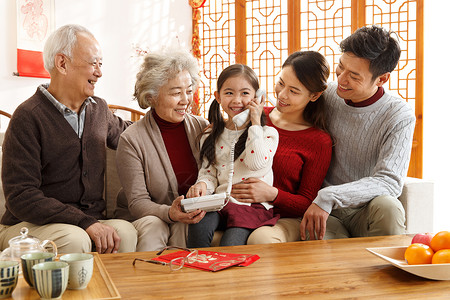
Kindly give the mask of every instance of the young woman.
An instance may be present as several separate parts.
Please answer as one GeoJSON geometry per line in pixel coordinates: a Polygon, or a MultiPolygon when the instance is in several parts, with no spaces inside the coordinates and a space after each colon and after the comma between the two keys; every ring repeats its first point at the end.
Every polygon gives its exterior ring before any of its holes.
{"type": "Polygon", "coordinates": [[[327,61],[320,53],[313,51],[300,51],[291,54],[283,64],[280,77],[275,87],[277,99],[276,107],[265,109],[268,119],[268,125],[273,127],[279,132],[279,143],[273,164],[274,182],[272,186],[256,178],[249,178],[233,186],[231,196],[240,201],[250,203],[268,202],[272,204],[275,212],[280,214],[281,218],[275,226],[266,226],[256,229],[248,239],[248,244],[255,244],[285,242],[300,240],[300,226],[301,218],[316,196],[322,184],[330,163],[332,150],[332,139],[327,132],[323,99],[322,94],[327,87],[327,80],[329,76],[329,67],[327,61]]]}
{"type": "MultiPolygon", "coordinates": [[[[259,88],[258,78],[252,69],[245,65],[236,64],[228,67],[222,71],[217,82],[217,90],[214,94],[215,98],[210,107],[209,114],[210,128],[206,131],[201,140],[202,145],[200,156],[203,161],[196,184],[192,186],[187,194],[187,198],[209,194],[225,192],[228,185],[230,166],[230,152],[235,142],[233,183],[237,183],[248,177],[256,177],[269,185],[273,183],[272,160],[278,144],[278,132],[272,127],[264,126],[263,102],[257,104],[256,93],[259,88]],[[233,122],[233,117],[247,109],[249,110],[249,119],[240,127],[233,122]],[[226,121],[222,118],[221,107],[228,116],[226,121]]],[[[267,203],[243,203],[232,199],[220,212],[210,212],[197,224],[189,224],[187,247],[206,247],[210,246],[214,231],[219,228],[225,229],[221,242],[221,246],[246,244],[248,236],[254,229],[264,225],[274,225],[279,217],[274,216],[272,206],[267,203]]]]}

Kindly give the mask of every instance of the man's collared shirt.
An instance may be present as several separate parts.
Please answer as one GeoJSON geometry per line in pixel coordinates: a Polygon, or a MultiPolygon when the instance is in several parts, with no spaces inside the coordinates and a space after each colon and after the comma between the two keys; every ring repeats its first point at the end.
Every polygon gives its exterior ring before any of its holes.
{"type": "Polygon", "coordinates": [[[61,113],[74,130],[80,139],[83,133],[86,113],[86,106],[91,103],[97,103],[93,98],[89,97],[85,100],[81,108],[80,109],[80,113],[78,114],[60,102],[49,93],[47,89],[50,84],[43,84],[39,86],[40,90],[49,100],[61,113]]]}

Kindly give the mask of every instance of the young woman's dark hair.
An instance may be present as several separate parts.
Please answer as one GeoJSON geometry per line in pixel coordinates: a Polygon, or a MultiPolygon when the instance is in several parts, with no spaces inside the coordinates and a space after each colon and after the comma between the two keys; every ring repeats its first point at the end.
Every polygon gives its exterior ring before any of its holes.
{"type": "MultiPolygon", "coordinates": [[[[295,73],[297,78],[311,93],[322,92],[327,88],[327,82],[330,72],[328,63],[324,56],[318,52],[314,51],[299,51],[291,54],[282,65],[282,67],[291,66],[295,73]]],[[[305,120],[316,127],[328,133],[325,112],[325,103],[322,94],[315,102],[310,101],[305,108],[303,115],[305,120]]]]}
{"type": "MultiPolygon", "coordinates": [[[[225,126],[225,122],[222,115],[220,104],[214,99],[210,106],[208,114],[208,119],[212,126],[210,126],[208,132],[211,134],[205,139],[200,152],[200,157],[201,161],[205,156],[208,161],[208,165],[215,163],[215,145],[217,140],[224,130],[225,126]]],[[[233,64],[224,69],[219,76],[217,82],[217,92],[219,93],[226,80],[233,77],[244,76],[246,79],[256,91],[259,89],[259,84],[258,77],[252,69],[246,65],[240,64],[233,64]]],[[[234,160],[236,160],[245,149],[245,144],[248,134],[248,129],[251,125],[250,121],[248,125],[239,138],[235,146],[234,160]]],[[[265,114],[262,112],[261,119],[261,126],[265,126],[265,114]]]]}
{"type": "Polygon", "coordinates": [[[369,70],[373,74],[372,79],[374,80],[379,76],[385,73],[393,71],[397,65],[400,57],[401,51],[398,41],[392,37],[392,33],[381,27],[375,25],[358,28],[355,32],[340,43],[341,52],[350,52],[358,57],[370,60],[369,70]]]}

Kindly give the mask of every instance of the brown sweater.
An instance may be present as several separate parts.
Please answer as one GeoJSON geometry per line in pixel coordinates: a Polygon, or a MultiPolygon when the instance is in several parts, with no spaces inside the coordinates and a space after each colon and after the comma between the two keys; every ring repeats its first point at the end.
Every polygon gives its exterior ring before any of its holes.
{"type": "Polygon", "coordinates": [[[16,109],[10,121],[3,144],[2,178],[6,202],[6,211],[1,220],[1,224],[10,225],[25,221],[40,225],[51,223],[63,223],[72,224],[85,229],[102,218],[106,204],[103,197],[106,146],[116,149],[120,134],[129,124],[113,114],[108,108],[107,104],[102,98],[92,97],[97,103],[90,103],[86,108],[85,128],[81,140],[77,135],[65,118],[38,88],[35,94],[16,109]]]}

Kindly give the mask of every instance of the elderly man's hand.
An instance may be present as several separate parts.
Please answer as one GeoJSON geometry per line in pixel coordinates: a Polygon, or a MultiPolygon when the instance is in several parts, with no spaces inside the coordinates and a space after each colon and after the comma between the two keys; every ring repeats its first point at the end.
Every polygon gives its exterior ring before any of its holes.
{"type": "Polygon", "coordinates": [[[105,253],[117,253],[119,248],[121,239],[114,228],[108,225],[103,224],[99,222],[93,224],[86,229],[87,234],[89,235],[91,239],[94,243],[98,252],[102,254],[105,253]]]}
{"type": "Polygon", "coordinates": [[[206,212],[199,209],[195,211],[188,213],[183,212],[181,208],[181,200],[185,197],[183,196],[178,196],[174,201],[171,206],[169,210],[169,217],[172,221],[177,222],[181,222],[187,224],[195,224],[199,222],[205,216],[206,212]]]}

